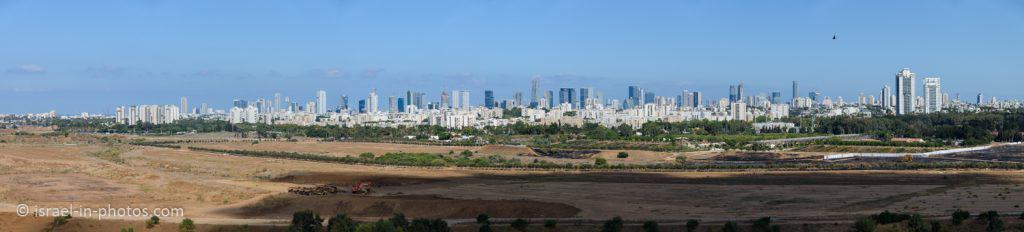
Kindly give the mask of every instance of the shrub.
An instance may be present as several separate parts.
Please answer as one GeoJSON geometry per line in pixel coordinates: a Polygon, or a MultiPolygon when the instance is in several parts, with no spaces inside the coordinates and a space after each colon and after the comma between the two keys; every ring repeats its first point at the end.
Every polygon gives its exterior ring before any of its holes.
{"type": "Polygon", "coordinates": [[[687,157],[685,156],[677,156],[676,158],[675,156],[675,161],[679,164],[685,164],[687,161],[687,157]]]}
{"type": "Polygon", "coordinates": [[[345,214],[338,214],[328,220],[327,232],[353,232],[357,229],[357,224],[349,217],[345,214]]]}
{"type": "Polygon", "coordinates": [[[595,166],[607,166],[608,164],[607,160],[603,158],[596,158],[595,162],[595,166]]]}
{"type": "Polygon", "coordinates": [[[408,232],[446,232],[450,231],[450,229],[445,221],[440,219],[415,219],[410,224],[408,232]]]}
{"type": "Polygon", "coordinates": [[[523,219],[519,218],[517,219],[516,219],[509,225],[513,228],[520,231],[526,231],[527,228],[529,224],[529,222],[523,219]]]}
{"type": "Polygon", "coordinates": [[[375,156],[376,155],[370,152],[365,152],[367,153],[361,153],[359,156],[360,158],[370,160],[368,159],[373,159],[375,156]]]}
{"type": "Polygon", "coordinates": [[[488,223],[482,223],[478,231],[481,232],[492,232],[494,231],[490,228],[490,224],[488,223]]]}
{"type": "Polygon", "coordinates": [[[689,219],[691,220],[687,220],[686,225],[686,231],[689,232],[694,232],[699,226],[699,221],[694,219],[689,219]]]}
{"type": "Polygon", "coordinates": [[[642,226],[642,229],[646,232],[659,232],[659,226],[657,222],[653,221],[645,221],[642,226]]]}
{"type": "Polygon", "coordinates": [[[394,225],[395,226],[399,228],[408,229],[409,225],[409,221],[406,218],[403,213],[398,213],[396,214],[395,214],[389,219],[394,225]]]}
{"type": "Polygon", "coordinates": [[[771,232],[780,230],[779,226],[772,226],[771,223],[771,217],[763,217],[754,221],[752,230],[755,232],[771,232]]]}
{"type": "Polygon", "coordinates": [[[369,223],[359,224],[356,228],[355,232],[396,232],[400,230],[389,220],[379,220],[373,223],[369,223]]]}
{"type": "Polygon", "coordinates": [[[885,224],[898,223],[910,219],[911,215],[907,214],[899,213],[893,213],[887,210],[883,212],[876,215],[872,215],[872,219],[876,221],[879,224],[885,224]]]}
{"type": "Polygon", "coordinates": [[[926,224],[921,216],[921,215],[914,213],[910,218],[907,225],[910,232],[930,232],[931,230],[930,224],[926,224]]]}
{"type": "Polygon", "coordinates": [[[557,221],[553,219],[547,219],[549,220],[545,220],[544,225],[545,228],[550,229],[555,229],[557,226],[557,221]]]}
{"type": "Polygon", "coordinates": [[[322,225],[323,219],[316,213],[311,210],[304,210],[293,213],[293,218],[289,227],[288,231],[293,232],[317,232],[322,230],[322,225]]]}
{"type": "Polygon", "coordinates": [[[630,155],[626,152],[622,151],[618,153],[616,157],[622,159],[630,157],[628,156],[630,155]]]}
{"type": "Polygon", "coordinates": [[[128,228],[123,228],[119,231],[122,232],[134,232],[134,229],[130,227],[128,228]]]}
{"type": "Polygon", "coordinates": [[[179,225],[179,232],[195,232],[196,230],[193,220],[189,218],[184,218],[179,225]]]}
{"type": "Polygon", "coordinates": [[[732,221],[727,221],[724,225],[722,229],[722,232],[738,232],[739,230],[737,223],[736,223],[732,221]]]}
{"type": "Polygon", "coordinates": [[[146,221],[146,228],[150,229],[154,227],[155,225],[159,224],[159,217],[155,216],[152,216],[151,218],[146,221]]]}
{"type": "Polygon", "coordinates": [[[621,232],[623,227],[623,221],[621,217],[617,216],[611,219],[604,222],[602,228],[601,232],[621,232]]]}
{"type": "Polygon", "coordinates": [[[875,230],[876,224],[877,224],[875,220],[871,218],[862,218],[855,221],[855,222],[853,226],[853,231],[856,232],[872,232],[875,230]]]}
{"type": "Polygon", "coordinates": [[[969,218],[970,218],[970,214],[968,211],[960,210],[962,209],[957,209],[952,215],[952,221],[953,225],[959,225],[965,220],[969,218]]]}
{"type": "Polygon", "coordinates": [[[490,218],[488,214],[478,214],[478,216],[476,218],[476,222],[479,224],[489,224],[489,218],[490,218]]]}

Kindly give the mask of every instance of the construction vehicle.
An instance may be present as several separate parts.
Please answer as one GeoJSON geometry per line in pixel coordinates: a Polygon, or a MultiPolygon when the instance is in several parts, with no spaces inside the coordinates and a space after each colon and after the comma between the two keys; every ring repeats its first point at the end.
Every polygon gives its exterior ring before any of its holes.
{"type": "Polygon", "coordinates": [[[363,182],[361,181],[356,184],[352,186],[351,193],[356,194],[369,194],[371,191],[371,183],[369,182],[363,182]]]}

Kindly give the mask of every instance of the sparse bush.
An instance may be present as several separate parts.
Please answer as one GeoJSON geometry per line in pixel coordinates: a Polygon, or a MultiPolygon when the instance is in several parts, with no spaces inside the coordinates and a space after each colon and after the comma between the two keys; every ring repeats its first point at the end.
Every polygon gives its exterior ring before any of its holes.
{"type": "Polygon", "coordinates": [[[952,215],[952,221],[953,225],[959,225],[965,220],[970,218],[970,214],[968,211],[960,210],[962,209],[957,209],[952,215]]]}
{"type": "Polygon", "coordinates": [[[150,229],[156,226],[155,225],[159,224],[159,217],[155,216],[152,216],[151,218],[146,221],[146,228],[149,229],[150,229]]]}
{"type": "Polygon", "coordinates": [[[778,231],[780,230],[779,226],[775,226],[771,225],[771,217],[763,217],[756,220],[752,223],[752,230],[755,232],[773,232],[778,231]]]}
{"type": "Polygon", "coordinates": [[[694,219],[689,219],[691,220],[687,220],[686,225],[686,231],[689,232],[695,232],[699,225],[700,224],[698,220],[694,219]]]}
{"type": "Polygon", "coordinates": [[[622,159],[630,157],[628,153],[624,151],[620,151],[617,155],[616,157],[622,159]]]}
{"type": "Polygon", "coordinates": [[[293,213],[293,217],[290,225],[288,231],[291,232],[318,232],[322,230],[322,224],[323,220],[320,215],[316,213],[311,210],[304,210],[293,213]]]}
{"type": "Polygon", "coordinates": [[[373,159],[375,156],[376,155],[370,152],[364,152],[366,153],[361,153],[359,156],[360,158],[370,160],[368,159],[373,159]]]}
{"type": "Polygon", "coordinates": [[[737,232],[739,231],[738,224],[735,222],[731,221],[727,221],[724,225],[722,229],[722,232],[737,232]]]}
{"type": "Polygon", "coordinates": [[[545,220],[544,225],[545,228],[549,229],[553,229],[557,228],[557,221],[553,219],[547,219],[549,220],[545,220]]]}
{"type": "Polygon", "coordinates": [[[367,223],[359,224],[356,228],[355,232],[396,232],[400,230],[389,220],[379,220],[373,223],[367,223]]]}
{"type": "Polygon", "coordinates": [[[914,213],[910,218],[908,222],[907,226],[910,232],[930,232],[931,230],[930,224],[925,223],[923,219],[920,214],[919,214],[914,213]]]}
{"type": "Polygon", "coordinates": [[[345,214],[338,214],[328,220],[327,232],[354,232],[357,227],[357,223],[345,214]]]}
{"type": "Polygon", "coordinates": [[[883,212],[876,215],[872,215],[872,219],[876,221],[879,224],[885,224],[898,223],[910,219],[911,215],[902,213],[893,213],[887,210],[883,212]]]}
{"type": "Polygon", "coordinates": [[[876,224],[877,224],[875,220],[871,218],[862,218],[855,221],[855,222],[853,226],[853,231],[856,232],[871,232],[875,231],[876,224]]]}
{"type": "Polygon", "coordinates": [[[675,158],[676,163],[681,164],[686,164],[687,162],[687,157],[681,155],[676,157],[675,158]]]}
{"type": "Polygon", "coordinates": [[[603,158],[596,158],[595,162],[595,166],[607,166],[608,164],[607,160],[603,158]]]}
{"type": "Polygon", "coordinates": [[[659,226],[657,222],[655,221],[645,221],[642,226],[642,229],[646,232],[659,232],[659,226]]]}
{"type": "Polygon", "coordinates": [[[196,230],[193,220],[189,218],[184,218],[179,225],[179,232],[195,232],[196,230]]]}
{"type": "Polygon", "coordinates": [[[489,223],[482,223],[478,231],[479,232],[493,232],[493,230],[491,228],[489,223]]]}
{"type": "Polygon", "coordinates": [[[129,228],[123,228],[119,231],[122,232],[134,232],[134,229],[131,227],[127,227],[129,228]]]}
{"type": "Polygon", "coordinates": [[[602,228],[601,232],[621,232],[623,228],[623,221],[621,217],[617,216],[611,219],[604,222],[602,228]]]}
{"type": "Polygon", "coordinates": [[[404,229],[408,229],[409,225],[409,222],[404,215],[404,214],[400,213],[396,213],[389,219],[396,227],[404,229]]]}
{"type": "Polygon", "coordinates": [[[519,231],[523,231],[525,232],[529,224],[529,222],[523,219],[519,218],[517,219],[516,219],[509,225],[514,229],[515,229],[519,231]]]}
{"type": "Polygon", "coordinates": [[[478,214],[478,216],[476,218],[476,222],[479,224],[489,224],[489,218],[490,218],[488,214],[478,214]]]}

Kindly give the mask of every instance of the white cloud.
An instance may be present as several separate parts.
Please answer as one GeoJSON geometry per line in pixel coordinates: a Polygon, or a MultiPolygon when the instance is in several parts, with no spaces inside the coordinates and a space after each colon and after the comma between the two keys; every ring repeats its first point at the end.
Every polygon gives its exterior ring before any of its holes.
{"type": "Polygon", "coordinates": [[[43,67],[39,65],[33,64],[24,64],[17,67],[10,68],[6,70],[7,73],[12,74],[24,75],[37,74],[43,74],[47,72],[47,70],[43,67]]]}

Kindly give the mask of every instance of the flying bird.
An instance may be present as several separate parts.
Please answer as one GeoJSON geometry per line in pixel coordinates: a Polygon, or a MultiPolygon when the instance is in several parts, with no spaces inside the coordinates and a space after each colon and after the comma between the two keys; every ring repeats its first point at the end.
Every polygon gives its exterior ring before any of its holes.
{"type": "Polygon", "coordinates": [[[837,35],[835,34],[833,34],[832,40],[836,40],[837,39],[837,35]]]}

